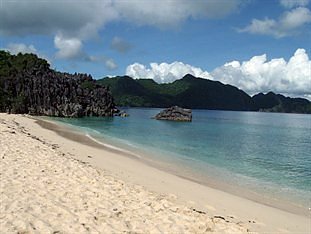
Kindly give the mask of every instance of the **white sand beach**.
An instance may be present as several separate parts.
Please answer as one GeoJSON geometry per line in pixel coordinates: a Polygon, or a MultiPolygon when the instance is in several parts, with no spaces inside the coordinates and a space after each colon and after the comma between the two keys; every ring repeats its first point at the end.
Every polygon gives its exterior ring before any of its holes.
{"type": "Polygon", "coordinates": [[[310,217],[285,211],[202,185],[166,172],[145,163],[138,158],[133,157],[117,150],[107,148],[76,132],[71,131],[53,123],[21,115],[0,114],[0,221],[0,233],[119,233],[123,232],[144,233],[204,233],[208,232],[225,233],[261,232],[268,233],[311,233],[311,221],[310,217]]]}

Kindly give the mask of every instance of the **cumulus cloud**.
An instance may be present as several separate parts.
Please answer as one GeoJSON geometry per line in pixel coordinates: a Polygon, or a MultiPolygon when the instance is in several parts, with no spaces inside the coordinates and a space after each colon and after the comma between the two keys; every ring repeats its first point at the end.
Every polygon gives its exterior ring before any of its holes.
{"type": "Polygon", "coordinates": [[[170,64],[166,63],[157,64],[159,63],[150,63],[150,67],[147,67],[141,64],[137,63],[130,65],[126,68],[126,74],[134,78],[150,78],[154,80],[159,83],[169,83],[181,78],[187,74],[191,74],[198,77],[207,78],[211,78],[208,72],[204,71],[198,67],[194,67],[188,64],[185,64],[181,62],[174,62],[170,64]]]}
{"type": "Polygon", "coordinates": [[[54,42],[55,48],[59,49],[58,50],[56,54],[56,57],[62,59],[76,59],[80,58],[85,55],[84,54],[82,50],[82,41],[77,38],[65,38],[61,35],[59,34],[54,37],[54,42]]]}
{"type": "Polygon", "coordinates": [[[112,39],[111,46],[110,44],[111,49],[118,51],[120,53],[124,53],[128,52],[131,48],[132,47],[131,44],[130,44],[123,39],[119,37],[115,37],[112,39]]]}
{"type": "Polygon", "coordinates": [[[267,18],[261,20],[257,19],[253,19],[251,23],[244,28],[237,30],[240,32],[245,32],[253,34],[271,35],[277,38],[279,38],[296,34],[304,25],[311,23],[311,12],[308,8],[302,7],[298,7],[288,11],[284,12],[278,20],[267,18]]]}
{"type": "Polygon", "coordinates": [[[55,36],[54,41],[54,43],[55,47],[59,50],[55,53],[56,58],[69,60],[82,61],[89,62],[102,63],[109,70],[113,70],[117,68],[117,64],[115,63],[113,59],[105,57],[106,56],[98,56],[90,55],[83,51],[83,46],[82,41],[77,38],[66,38],[62,36],[64,35],[59,34],[55,36]]]}
{"type": "Polygon", "coordinates": [[[280,0],[280,4],[284,7],[287,8],[291,8],[299,6],[305,6],[309,4],[310,0],[280,0]]]}
{"type": "Polygon", "coordinates": [[[297,49],[294,55],[287,61],[282,58],[273,59],[268,61],[266,54],[255,56],[248,61],[245,61],[241,63],[237,61],[230,62],[216,69],[212,72],[212,77],[225,83],[233,84],[250,93],[273,91],[299,95],[306,95],[311,94],[311,62],[308,55],[304,49],[297,49]]]}
{"type": "Polygon", "coordinates": [[[266,54],[252,57],[250,60],[241,62],[239,61],[231,61],[215,69],[210,73],[199,68],[179,62],[175,62],[170,64],[165,63],[159,64],[155,63],[151,63],[149,67],[136,63],[128,66],[126,70],[126,74],[135,78],[150,78],[159,83],[167,83],[181,78],[188,73],[198,77],[221,81],[226,84],[230,84],[236,86],[252,95],[259,92],[266,92],[271,91],[296,96],[303,96],[307,97],[311,95],[311,62],[308,55],[304,49],[297,49],[293,56],[287,61],[283,58],[277,58],[268,60],[266,54]]]}

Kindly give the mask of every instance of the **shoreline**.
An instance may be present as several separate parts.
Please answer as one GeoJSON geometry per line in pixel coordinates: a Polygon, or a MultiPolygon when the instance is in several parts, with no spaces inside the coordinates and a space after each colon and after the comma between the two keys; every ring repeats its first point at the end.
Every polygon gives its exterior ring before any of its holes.
{"type": "Polygon", "coordinates": [[[116,178],[123,180],[126,184],[142,186],[150,191],[169,196],[176,197],[179,204],[185,204],[200,212],[204,212],[211,216],[221,216],[226,220],[246,226],[250,231],[267,232],[293,232],[306,233],[310,232],[310,218],[284,211],[231,194],[206,186],[156,168],[144,163],[141,159],[102,145],[93,141],[82,134],[72,132],[59,125],[51,123],[48,121],[31,117],[17,116],[19,124],[28,129],[31,134],[48,142],[58,148],[64,154],[69,154],[74,158],[93,167],[104,170],[116,178]],[[41,125],[52,127],[50,130],[45,128],[41,125]]]}
{"type": "MultiPolygon", "coordinates": [[[[209,190],[213,190],[221,193],[241,199],[257,205],[267,207],[273,209],[293,215],[308,219],[310,216],[310,210],[300,209],[287,203],[276,201],[278,204],[273,204],[274,201],[268,198],[264,200],[262,196],[254,194],[252,194],[251,200],[249,196],[251,192],[247,191],[243,191],[249,194],[245,195],[246,194],[239,194],[239,191],[233,192],[234,187],[232,186],[233,189],[225,189],[226,184],[221,184],[213,182],[209,184],[203,183],[192,178],[186,177],[169,170],[159,164],[155,164],[155,162],[152,162],[143,156],[138,158],[136,154],[132,154],[125,153],[116,146],[117,150],[112,150],[95,141],[94,141],[78,131],[76,133],[81,135],[79,143],[85,144],[91,146],[87,144],[89,139],[97,144],[100,144],[96,147],[106,150],[111,151],[120,155],[124,157],[125,156],[132,160],[136,161],[143,164],[145,166],[161,171],[161,173],[166,173],[172,176],[180,178],[184,182],[190,183],[194,183],[196,186],[203,187],[209,190]]],[[[61,136],[63,133],[64,128],[68,127],[68,131],[66,137],[71,138],[72,131],[75,131],[74,127],[71,127],[68,125],[56,122],[52,120],[49,126],[52,129],[47,129],[55,132],[61,136]],[[60,124],[63,127],[58,128],[60,124]]],[[[211,206],[208,205],[205,207],[201,205],[199,199],[193,199],[193,197],[190,199],[189,195],[185,197],[183,195],[185,194],[180,194],[181,200],[195,200],[194,203],[200,204],[197,208],[203,210],[207,212],[211,212],[215,209],[213,205],[211,206]]],[[[149,182],[138,180],[140,182],[135,182],[147,187],[157,192],[167,192],[167,190],[162,188],[158,186],[150,186],[149,182]]],[[[44,121],[40,123],[47,126],[45,122],[49,122],[49,120],[43,120],[40,118],[38,119],[44,121]]],[[[97,162],[92,165],[99,166],[97,162]]],[[[186,191],[181,191],[182,193],[186,191]]],[[[169,191],[170,193],[173,191],[169,191]]],[[[42,125],[39,126],[43,127],[42,125]]]]}
{"type": "Polygon", "coordinates": [[[92,136],[88,133],[84,134],[69,124],[64,123],[40,117],[35,119],[37,124],[44,128],[55,132],[61,136],[78,142],[82,144],[110,151],[133,159],[162,171],[200,185],[209,187],[227,193],[264,205],[287,212],[308,217],[311,211],[288,200],[274,198],[241,186],[229,184],[212,176],[208,176],[200,174],[195,175],[188,173],[187,175],[178,171],[187,168],[185,167],[173,165],[173,167],[168,167],[167,163],[156,160],[156,153],[152,152],[133,152],[129,149],[125,149],[120,146],[116,146],[111,143],[104,142],[104,139],[98,139],[92,136]],[[151,153],[153,156],[149,157],[151,153]]]}
{"type": "MultiPolygon", "coordinates": [[[[80,144],[76,147],[64,138],[57,136],[52,132],[42,128],[32,119],[18,115],[8,115],[0,113],[0,169],[1,173],[0,194],[0,228],[3,233],[163,233],[167,232],[180,233],[203,233],[207,232],[226,233],[247,233],[248,231],[245,225],[220,217],[212,216],[186,205],[178,203],[174,195],[167,195],[153,192],[140,185],[128,183],[115,176],[109,171],[93,166],[89,163],[77,158],[77,153],[72,154],[70,149],[85,150],[80,144]]],[[[112,157],[116,154],[101,150],[108,157],[112,157]]],[[[96,152],[87,150],[91,154],[96,152]]],[[[87,158],[93,158],[86,154],[87,158]]]]}
{"type": "MultiPolygon", "coordinates": [[[[98,140],[90,135],[86,134],[85,137],[90,139],[103,146],[111,149],[116,150],[115,152],[131,158],[133,159],[137,159],[141,162],[147,165],[155,168],[162,171],[200,185],[209,187],[227,193],[240,197],[244,198],[251,201],[281,210],[287,212],[308,217],[310,211],[302,205],[291,200],[286,200],[284,197],[280,199],[279,198],[271,197],[270,194],[264,194],[259,191],[254,191],[249,188],[245,187],[241,185],[227,183],[223,180],[221,180],[215,176],[209,175],[204,174],[196,172],[189,172],[190,168],[184,165],[173,165],[172,160],[168,165],[168,162],[163,162],[156,159],[157,153],[153,152],[131,152],[128,150],[118,146],[113,145],[113,143],[105,143],[103,138],[98,140]]],[[[220,169],[218,167],[216,172],[221,173],[220,169]]]]}

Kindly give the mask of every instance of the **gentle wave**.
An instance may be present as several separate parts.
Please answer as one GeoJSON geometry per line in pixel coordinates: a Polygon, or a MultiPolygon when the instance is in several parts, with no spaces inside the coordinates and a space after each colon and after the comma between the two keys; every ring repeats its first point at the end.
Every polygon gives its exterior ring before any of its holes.
{"type": "Polygon", "coordinates": [[[96,139],[87,133],[84,135],[93,141],[110,149],[111,149],[121,152],[128,154],[132,156],[134,156],[138,158],[141,158],[141,156],[137,154],[133,154],[132,152],[118,147],[105,143],[103,143],[103,142],[96,139]]]}

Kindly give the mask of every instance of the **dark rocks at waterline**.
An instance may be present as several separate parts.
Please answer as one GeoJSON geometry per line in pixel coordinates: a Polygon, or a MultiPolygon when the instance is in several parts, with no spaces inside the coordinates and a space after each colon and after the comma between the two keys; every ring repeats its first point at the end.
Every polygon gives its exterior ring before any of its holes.
{"type": "Polygon", "coordinates": [[[192,121],[192,113],[191,109],[185,109],[177,106],[173,106],[164,110],[157,114],[154,118],[158,120],[162,120],[179,121],[185,121],[189,122],[192,121]]]}
{"type": "Polygon", "coordinates": [[[124,111],[119,111],[115,113],[114,116],[123,117],[129,117],[129,114],[124,111]]]}
{"type": "Polygon", "coordinates": [[[104,116],[113,116],[116,110],[113,98],[109,90],[105,87],[96,83],[89,74],[72,74],[57,72],[51,69],[46,61],[32,54],[26,54],[10,55],[9,53],[0,51],[1,64],[0,75],[0,112],[4,112],[21,114],[24,113],[34,115],[38,115],[62,117],[104,116]]]}

